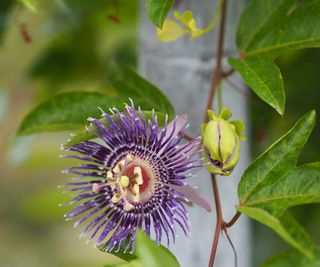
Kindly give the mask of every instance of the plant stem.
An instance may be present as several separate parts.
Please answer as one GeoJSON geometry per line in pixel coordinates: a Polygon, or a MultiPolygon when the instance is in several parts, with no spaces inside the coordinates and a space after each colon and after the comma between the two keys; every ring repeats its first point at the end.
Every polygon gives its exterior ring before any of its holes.
{"type": "Polygon", "coordinates": [[[204,121],[205,122],[207,122],[209,118],[207,112],[208,109],[211,109],[213,101],[214,95],[216,91],[222,77],[222,62],[223,54],[224,34],[225,28],[226,12],[226,8],[227,0],[226,0],[222,2],[221,13],[219,29],[219,34],[217,42],[216,61],[216,65],[213,73],[210,90],[206,106],[204,121]]]}
{"type": "Polygon", "coordinates": [[[218,187],[215,175],[213,174],[211,174],[212,188],[214,193],[214,197],[216,210],[216,214],[217,218],[215,231],[214,236],[213,244],[211,250],[210,258],[209,263],[209,267],[212,267],[214,264],[218,243],[221,232],[222,229],[224,224],[223,219],[220,199],[218,187]]]}
{"type": "Polygon", "coordinates": [[[223,107],[222,108],[223,104],[222,95],[222,90],[221,81],[218,86],[217,92],[218,100],[217,98],[218,102],[217,100],[218,113],[220,113],[223,107]]]}
{"type": "MultiPolygon", "coordinates": [[[[208,109],[211,109],[213,102],[214,96],[216,92],[220,85],[222,79],[226,76],[230,75],[234,72],[231,69],[226,75],[223,71],[222,66],[223,53],[224,39],[225,26],[226,16],[227,0],[221,2],[221,12],[219,29],[219,33],[217,42],[216,61],[216,65],[212,77],[211,86],[206,106],[205,114],[204,118],[204,122],[208,122],[209,118],[207,112],[208,109]]],[[[212,187],[214,196],[216,211],[216,225],[209,263],[209,267],[213,267],[216,255],[219,240],[221,232],[226,229],[228,225],[232,226],[236,222],[240,215],[236,214],[234,218],[228,223],[224,222],[222,213],[221,204],[218,187],[215,175],[211,174],[212,187]]]]}

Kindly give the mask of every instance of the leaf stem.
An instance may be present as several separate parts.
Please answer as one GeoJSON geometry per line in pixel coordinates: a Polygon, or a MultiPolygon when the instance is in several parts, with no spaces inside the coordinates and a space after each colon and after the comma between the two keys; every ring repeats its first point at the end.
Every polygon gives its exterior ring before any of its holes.
{"type": "Polygon", "coordinates": [[[216,24],[217,21],[220,16],[221,13],[223,8],[224,2],[227,0],[220,0],[219,3],[218,7],[214,16],[209,25],[204,29],[202,34],[201,35],[207,34],[208,33],[213,29],[215,28],[216,24]]]}
{"type": "Polygon", "coordinates": [[[241,213],[237,211],[233,218],[228,222],[224,222],[224,227],[227,228],[232,227],[237,221],[241,215],[241,213]]]}

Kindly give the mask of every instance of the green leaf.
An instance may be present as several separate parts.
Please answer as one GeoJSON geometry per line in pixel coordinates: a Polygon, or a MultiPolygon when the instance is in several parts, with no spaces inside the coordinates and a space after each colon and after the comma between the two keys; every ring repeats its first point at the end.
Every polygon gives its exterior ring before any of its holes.
{"type": "Polygon", "coordinates": [[[283,253],[280,254],[271,258],[259,266],[260,267],[319,267],[320,265],[320,246],[316,246],[314,250],[315,250],[315,259],[311,260],[305,257],[296,251],[291,251],[283,253]]]}
{"type": "Polygon", "coordinates": [[[143,78],[133,71],[128,68],[123,67],[113,66],[110,72],[109,79],[111,83],[117,92],[119,96],[127,98],[131,98],[144,110],[150,110],[154,109],[159,112],[168,114],[169,120],[171,120],[175,115],[173,106],[165,95],[155,86],[143,78]]]}
{"type": "Polygon", "coordinates": [[[168,14],[174,3],[174,0],[145,0],[145,4],[148,15],[153,24],[159,28],[162,28],[164,21],[166,18],[168,14]]]}
{"type": "Polygon", "coordinates": [[[245,52],[250,50],[250,46],[261,40],[267,34],[286,19],[286,16],[290,9],[297,0],[251,0],[241,15],[236,34],[236,40],[239,50],[245,52]]]}
{"type": "Polygon", "coordinates": [[[254,57],[255,58],[242,59],[238,59],[230,58],[229,62],[232,67],[239,72],[248,86],[263,100],[275,109],[279,113],[282,115],[284,113],[285,103],[285,95],[282,77],[279,69],[274,63],[261,60],[260,58],[254,57]]]}
{"type": "Polygon", "coordinates": [[[273,210],[284,210],[292,206],[304,204],[320,202],[320,162],[316,162],[297,167],[288,168],[288,172],[280,176],[274,173],[274,178],[270,176],[270,180],[275,180],[274,182],[264,186],[246,201],[246,206],[260,206],[270,208],[273,210]]]}
{"type": "Polygon", "coordinates": [[[255,40],[255,42],[250,44],[250,49],[247,49],[244,53],[246,57],[258,56],[266,60],[271,60],[283,53],[293,49],[297,49],[313,47],[320,47],[320,0],[315,1],[311,1],[301,5],[292,11],[290,15],[285,18],[283,22],[278,25],[273,24],[274,29],[264,34],[264,37],[259,40],[255,40]]]}
{"type": "MultiPolygon", "coordinates": [[[[89,140],[96,138],[96,136],[95,134],[84,129],[78,133],[72,136],[70,140],[65,144],[66,147],[83,142],[89,140]]],[[[155,113],[155,114],[157,117],[158,124],[161,126],[165,125],[165,121],[166,115],[162,113],[156,112],[155,113]]],[[[152,119],[152,111],[142,111],[143,114],[146,119],[146,120],[151,119],[152,119]]],[[[106,123],[104,119],[102,119],[100,120],[104,123],[106,123]]]]}
{"type": "Polygon", "coordinates": [[[290,244],[308,257],[312,257],[312,253],[310,241],[302,227],[296,223],[286,211],[290,207],[297,205],[320,202],[320,162],[311,163],[297,167],[295,166],[300,152],[307,140],[315,124],[315,112],[311,111],[305,115],[296,123],[292,129],[269,148],[249,166],[242,177],[238,187],[238,193],[241,204],[237,210],[262,223],[271,228],[285,240],[290,244]]]}
{"type": "Polygon", "coordinates": [[[240,206],[236,206],[237,210],[242,213],[263,224],[264,224],[272,229],[281,237],[287,242],[302,253],[307,257],[311,259],[314,257],[313,253],[312,244],[310,239],[308,235],[305,231],[295,220],[291,215],[287,212],[278,217],[277,217],[266,211],[262,209],[258,208],[240,206]]]}
{"type": "MultiPolygon", "coordinates": [[[[125,241],[122,246],[118,252],[110,252],[114,255],[130,263],[115,265],[121,267],[161,267],[165,266],[176,267],[180,266],[176,258],[168,249],[161,245],[158,245],[147,236],[141,231],[137,233],[136,241],[136,245],[135,250],[132,254],[128,253],[124,253],[124,250],[127,244],[125,241]]],[[[105,251],[105,247],[103,245],[98,248],[102,251],[105,251]]]]}
{"type": "MultiPolygon", "coordinates": [[[[295,165],[300,152],[307,140],[315,124],[315,119],[316,115],[314,110],[305,115],[296,123],[292,129],[275,143],[253,162],[247,169],[242,177],[238,187],[238,194],[239,198],[244,205],[251,202],[255,197],[259,195],[259,191],[266,187],[271,187],[280,182],[282,177],[286,177],[286,175],[292,175],[290,173],[295,165]]],[[[283,188],[283,193],[285,193],[285,188],[283,188]]],[[[268,198],[268,195],[264,196],[268,198]]]]}
{"type": "MultiPolygon", "coordinates": [[[[135,250],[133,253],[126,252],[126,253],[124,252],[127,245],[127,239],[126,241],[122,243],[121,248],[117,251],[107,252],[114,255],[128,262],[134,261],[138,259],[138,257],[135,250]]],[[[105,252],[106,252],[106,245],[101,245],[98,247],[100,251],[105,252]]]]}
{"type": "Polygon", "coordinates": [[[129,262],[125,263],[115,264],[108,264],[103,267],[144,267],[141,263],[141,261],[137,260],[136,260],[129,262]]]}
{"type": "Polygon", "coordinates": [[[86,124],[88,117],[99,117],[101,113],[98,108],[99,107],[106,110],[114,106],[120,107],[124,106],[124,102],[128,101],[128,98],[111,97],[100,93],[78,92],[68,92],[56,96],[37,105],[34,109],[29,112],[23,120],[18,131],[18,135],[26,135],[38,132],[53,131],[58,131],[80,129],[86,124]]]}
{"type": "Polygon", "coordinates": [[[137,254],[143,266],[148,267],[164,267],[162,266],[178,267],[180,266],[176,258],[175,257],[169,250],[162,246],[157,245],[154,241],[150,240],[141,230],[137,235],[137,243],[136,248],[137,254]]]}

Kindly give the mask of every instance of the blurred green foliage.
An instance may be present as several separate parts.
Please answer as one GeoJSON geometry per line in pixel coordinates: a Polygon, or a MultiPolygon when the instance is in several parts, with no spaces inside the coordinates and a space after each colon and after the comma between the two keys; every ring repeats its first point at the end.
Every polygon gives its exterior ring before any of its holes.
{"type": "Polygon", "coordinates": [[[66,209],[57,206],[70,199],[70,194],[61,194],[61,189],[57,189],[57,185],[64,183],[67,177],[61,174],[61,170],[71,163],[59,158],[60,151],[59,146],[67,139],[65,134],[51,134],[39,135],[35,138],[13,138],[21,120],[30,108],[43,100],[65,91],[98,91],[111,93],[107,79],[110,61],[136,68],[137,16],[138,2],[125,0],[107,1],[102,5],[93,5],[99,1],[54,0],[37,1],[36,12],[32,12],[17,1],[0,0],[0,97],[4,116],[1,120],[0,131],[0,192],[1,196],[0,211],[0,232],[1,236],[0,247],[0,265],[16,267],[86,266],[101,267],[107,262],[114,263],[120,261],[113,256],[105,254],[93,248],[93,244],[85,245],[84,240],[78,240],[76,232],[80,233],[80,229],[74,231],[71,223],[66,223],[63,216],[66,209]],[[27,43],[25,34],[30,39],[27,43]]]}
{"type": "MultiPolygon", "coordinates": [[[[52,97],[60,92],[77,90],[86,91],[100,90],[104,92],[113,93],[107,80],[111,61],[135,68],[137,63],[137,1],[123,0],[108,0],[102,5],[96,0],[45,0],[38,1],[37,12],[33,13],[14,0],[0,0],[0,88],[9,94],[0,94],[3,105],[8,105],[6,116],[1,122],[0,139],[1,159],[0,192],[1,196],[0,211],[0,253],[1,265],[8,266],[41,267],[62,266],[103,266],[106,262],[107,256],[78,240],[70,224],[64,222],[63,217],[64,210],[56,205],[66,201],[67,196],[60,193],[56,186],[66,180],[59,172],[67,164],[59,158],[59,144],[66,141],[65,135],[52,134],[40,136],[28,146],[21,146],[16,153],[21,154],[29,151],[24,161],[13,163],[6,157],[12,147],[10,141],[26,111],[41,100],[52,97]],[[23,34],[30,34],[31,42],[26,44],[23,34]],[[16,257],[11,257],[14,249],[16,257]]],[[[289,129],[294,122],[314,106],[320,115],[319,105],[320,93],[319,89],[320,79],[319,71],[320,53],[319,49],[307,49],[288,53],[277,59],[284,79],[287,101],[286,111],[283,119],[254,95],[250,95],[252,125],[251,129],[253,158],[264,150],[270,144],[289,129]]],[[[259,241],[254,246],[254,262],[257,263],[287,247],[273,232],[261,225],[255,224],[254,233],[259,241]]],[[[320,243],[319,223],[320,217],[320,205],[309,205],[290,209],[298,221],[304,224],[316,243],[320,243]]],[[[300,163],[320,160],[319,151],[320,143],[319,134],[320,124],[318,119],[317,126],[300,157],[300,163]]],[[[110,262],[116,262],[116,258],[110,258],[110,262]]]]}
{"type": "Polygon", "coordinates": [[[15,1],[13,0],[2,0],[0,3],[0,45],[2,42],[2,40],[4,32],[8,25],[10,16],[9,15],[15,3],[15,1]]]}

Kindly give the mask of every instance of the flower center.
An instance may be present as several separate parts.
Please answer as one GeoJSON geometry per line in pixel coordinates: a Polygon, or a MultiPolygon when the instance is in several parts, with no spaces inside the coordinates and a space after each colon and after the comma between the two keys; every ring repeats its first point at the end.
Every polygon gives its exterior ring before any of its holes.
{"type": "Polygon", "coordinates": [[[133,154],[128,154],[125,159],[120,160],[115,166],[112,170],[107,172],[107,178],[105,182],[97,184],[98,183],[93,184],[92,189],[93,193],[99,193],[101,189],[109,185],[115,192],[111,200],[114,203],[118,203],[121,199],[123,202],[123,209],[128,212],[134,208],[134,204],[142,203],[149,199],[153,195],[155,187],[155,176],[154,172],[152,168],[148,162],[132,155],[133,154]]]}
{"type": "Polygon", "coordinates": [[[125,175],[130,178],[130,182],[133,186],[136,180],[133,178],[143,179],[138,181],[141,183],[138,183],[139,187],[139,192],[143,194],[148,187],[150,178],[147,171],[143,168],[144,167],[137,164],[133,163],[132,164],[128,164],[128,165],[123,171],[124,175],[125,175]]]}

